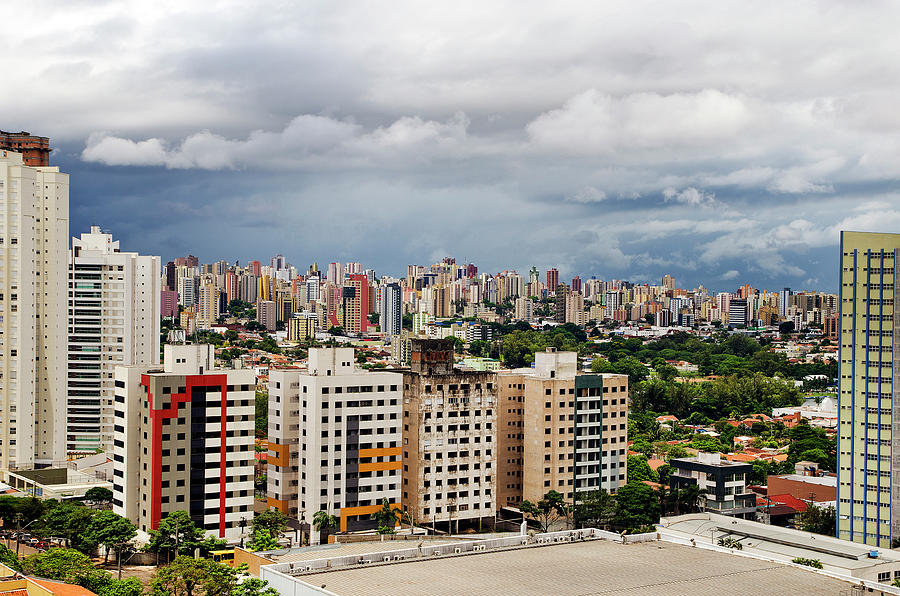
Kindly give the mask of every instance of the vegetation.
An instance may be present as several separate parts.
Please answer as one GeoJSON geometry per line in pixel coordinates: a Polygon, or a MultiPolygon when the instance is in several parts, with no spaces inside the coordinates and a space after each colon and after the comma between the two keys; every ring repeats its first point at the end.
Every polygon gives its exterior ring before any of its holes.
{"type": "Polygon", "coordinates": [[[819,559],[814,559],[799,557],[795,557],[791,562],[803,565],[808,566],[819,569],[823,569],[823,565],[819,559]]]}
{"type": "Polygon", "coordinates": [[[62,582],[79,585],[102,596],[138,596],[143,593],[143,587],[137,578],[117,580],[110,573],[95,568],[89,556],[72,549],[52,548],[45,552],[31,555],[22,560],[21,567],[24,573],[62,582]]]}
{"type": "Polygon", "coordinates": [[[200,549],[201,555],[206,556],[210,551],[221,549],[226,545],[226,541],[207,537],[203,529],[197,527],[186,511],[174,511],[160,521],[158,530],[150,530],[151,539],[145,547],[145,550],[159,554],[165,552],[170,559],[175,555],[192,555],[196,549],[200,549]]]}
{"type": "Polygon", "coordinates": [[[329,529],[338,527],[339,523],[337,516],[330,514],[323,510],[320,510],[315,512],[312,519],[314,528],[321,534],[324,531],[328,531],[329,529]]]}
{"type": "Polygon", "coordinates": [[[723,537],[718,539],[718,545],[737,550],[742,550],[743,546],[741,542],[736,539],[732,537],[723,537]]]}
{"type": "Polygon", "coordinates": [[[266,439],[268,435],[268,392],[264,391],[257,391],[255,395],[255,434],[257,438],[266,439]]]}
{"type": "Polygon", "coordinates": [[[563,518],[568,519],[570,515],[569,505],[565,502],[562,494],[552,489],[544,495],[543,498],[535,503],[527,500],[523,501],[519,507],[522,512],[537,522],[540,528],[541,532],[548,532],[553,524],[563,518]]]}
{"type": "Polygon", "coordinates": [[[377,532],[380,534],[391,534],[395,533],[395,528],[400,518],[401,510],[397,507],[390,504],[387,498],[383,498],[382,503],[382,508],[372,515],[377,522],[378,526],[377,532]]]}
{"type": "Polygon", "coordinates": [[[831,506],[823,507],[819,507],[810,503],[806,511],[800,514],[800,529],[804,531],[831,536],[835,536],[836,522],[836,515],[835,508],[831,506]]]}
{"type": "Polygon", "coordinates": [[[154,596],[278,596],[277,592],[265,581],[248,577],[246,564],[234,569],[207,559],[195,559],[188,556],[179,556],[172,563],[158,569],[150,583],[149,595],[154,596]]]}
{"type": "Polygon", "coordinates": [[[267,510],[256,515],[251,522],[251,540],[261,531],[267,532],[276,542],[288,528],[288,518],[285,514],[278,510],[267,510]]]}
{"type": "Polygon", "coordinates": [[[255,531],[248,544],[249,549],[253,551],[268,551],[278,548],[278,543],[276,538],[266,529],[260,529],[255,531]]]}

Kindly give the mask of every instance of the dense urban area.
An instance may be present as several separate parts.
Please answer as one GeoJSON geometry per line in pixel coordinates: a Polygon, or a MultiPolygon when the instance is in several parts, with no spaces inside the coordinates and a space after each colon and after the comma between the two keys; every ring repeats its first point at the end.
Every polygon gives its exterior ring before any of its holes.
{"type": "MultiPolygon", "coordinates": [[[[637,545],[651,541],[703,550],[709,561],[736,552],[824,573],[785,577],[784,582],[854,581],[888,590],[900,577],[891,456],[893,260],[900,235],[845,234],[840,294],[742,285],[723,291],[682,287],[668,274],[655,284],[561,276],[557,269],[489,273],[450,257],[429,265],[410,265],[403,276],[382,275],[358,262],[293,265],[280,254],[264,261],[202,263],[191,254],[168,261],[130,251],[97,225],[69,239],[68,176],[49,164],[49,140],[24,133],[0,133],[0,201],[10,224],[3,237],[6,275],[0,275],[4,341],[0,417],[0,589],[67,594],[330,594],[322,584],[350,587],[353,569],[489,551],[494,557],[549,543],[597,540],[637,545]]],[[[428,593],[431,580],[422,576],[416,588],[428,593]]],[[[461,574],[466,562],[445,563],[461,574]]]]}

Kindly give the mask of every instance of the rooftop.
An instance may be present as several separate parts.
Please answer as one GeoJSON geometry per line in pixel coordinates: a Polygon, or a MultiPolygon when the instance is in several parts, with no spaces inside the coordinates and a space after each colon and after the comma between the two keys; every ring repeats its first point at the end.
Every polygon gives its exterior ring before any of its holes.
{"type": "Polygon", "coordinates": [[[324,572],[301,578],[317,587],[324,585],[328,592],[343,595],[449,595],[460,596],[490,594],[543,595],[571,596],[589,594],[608,594],[642,596],[694,596],[733,593],[745,596],[779,594],[836,594],[848,589],[850,584],[794,567],[662,542],[652,542],[624,545],[606,541],[594,540],[541,547],[506,550],[461,556],[324,572]]]}

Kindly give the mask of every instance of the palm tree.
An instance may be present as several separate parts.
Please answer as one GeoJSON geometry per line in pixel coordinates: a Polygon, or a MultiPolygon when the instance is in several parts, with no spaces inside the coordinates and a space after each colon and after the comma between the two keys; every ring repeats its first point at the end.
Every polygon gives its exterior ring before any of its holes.
{"type": "Polygon", "coordinates": [[[334,528],[338,526],[339,520],[336,516],[328,513],[324,510],[320,510],[315,512],[312,519],[314,528],[321,534],[324,531],[326,531],[330,528],[334,528]]]}

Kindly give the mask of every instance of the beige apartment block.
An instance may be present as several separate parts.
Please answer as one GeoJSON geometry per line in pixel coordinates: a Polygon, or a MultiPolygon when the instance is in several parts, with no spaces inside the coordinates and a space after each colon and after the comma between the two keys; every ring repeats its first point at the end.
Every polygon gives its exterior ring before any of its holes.
{"type": "Polygon", "coordinates": [[[551,489],[559,492],[570,502],[577,498],[576,492],[587,492],[599,489],[614,493],[626,481],[628,398],[628,375],[578,373],[577,353],[549,350],[535,354],[535,368],[500,372],[498,376],[498,506],[516,506],[523,500],[537,501],[551,489]]]}
{"type": "MultiPolygon", "coordinates": [[[[400,373],[367,371],[355,368],[354,348],[310,348],[308,370],[290,369],[271,369],[269,379],[269,436],[267,504],[306,524],[311,524],[315,512],[322,510],[339,517],[339,531],[367,530],[377,527],[371,515],[380,509],[384,499],[399,507],[401,478],[401,384],[404,378],[400,373]]],[[[319,534],[313,531],[310,542],[319,543],[319,534]]]]}
{"type": "Polygon", "coordinates": [[[455,531],[465,526],[474,527],[493,522],[496,509],[496,437],[497,373],[454,369],[453,363],[453,340],[433,340],[412,338],[411,343],[411,369],[403,375],[403,508],[416,523],[431,524],[455,531]]]}
{"type": "Polygon", "coordinates": [[[35,465],[51,465],[65,460],[66,438],[66,411],[67,287],[69,215],[69,177],[56,167],[27,167],[21,154],[3,150],[0,154],[0,269],[3,273],[0,277],[0,468],[29,468],[35,465]]]}

